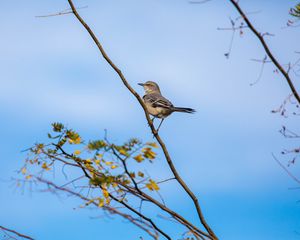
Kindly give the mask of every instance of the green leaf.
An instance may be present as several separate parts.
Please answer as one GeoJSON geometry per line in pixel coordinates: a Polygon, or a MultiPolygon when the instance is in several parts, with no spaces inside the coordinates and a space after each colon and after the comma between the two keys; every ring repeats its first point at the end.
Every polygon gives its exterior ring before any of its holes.
{"type": "Polygon", "coordinates": [[[60,123],[57,122],[52,124],[53,130],[55,132],[62,132],[63,128],[64,130],[64,125],[60,123]]]}
{"type": "Polygon", "coordinates": [[[300,3],[298,4],[297,4],[294,8],[290,9],[290,15],[292,15],[292,16],[300,18],[300,3]]]}
{"type": "Polygon", "coordinates": [[[81,139],[78,133],[72,130],[67,130],[66,135],[69,140],[69,143],[72,144],[79,144],[81,143],[81,139]]]}
{"type": "Polygon", "coordinates": [[[89,150],[99,150],[107,146],[107,144],[102,140],[97,140],[93,141],[90,141],[87,146],[89,150]]]}

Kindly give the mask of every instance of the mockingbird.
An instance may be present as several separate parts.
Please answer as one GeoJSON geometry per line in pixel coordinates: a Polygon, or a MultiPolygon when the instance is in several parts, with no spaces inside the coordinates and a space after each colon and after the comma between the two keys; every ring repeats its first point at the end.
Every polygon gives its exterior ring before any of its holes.
{"type": "Polygon", "coordinates": [[[164,97],[162,95],[159,87],[156,83],[151,81],[148,81],[144,83],[137,83],[142,86],[143,86],[145,91],[145,95],[143,97],[144,102],[146,106],[147,112],[153,116],[152,122],[155,118],[159,118],[162,119],[157,129],[157,132],[165,118],[169,116],[171,113],[176,112],[194,113],[196,111],[195,110],[191,108],[175,107],[174,106],[171,102],[164,97]]]}

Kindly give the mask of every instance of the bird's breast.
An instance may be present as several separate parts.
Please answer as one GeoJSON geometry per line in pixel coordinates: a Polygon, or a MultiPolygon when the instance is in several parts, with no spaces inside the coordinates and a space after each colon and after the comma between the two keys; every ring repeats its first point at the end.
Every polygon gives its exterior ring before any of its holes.
{"type": "Polygon", "coordinates": [[[146,105],[148,113],[155,117],[160,118],[164,118],[168,116],[173,112],[168,109],[160,107],[153,107],[151,103],[146,103],[146,105]]]}

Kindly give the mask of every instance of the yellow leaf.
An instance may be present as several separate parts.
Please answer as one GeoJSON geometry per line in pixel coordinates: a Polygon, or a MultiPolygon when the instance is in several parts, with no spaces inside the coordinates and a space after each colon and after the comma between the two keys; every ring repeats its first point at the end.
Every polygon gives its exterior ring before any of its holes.
{"type": "Polygon", "coordinates": [[[27,170],[24,166],[21,170],[22,175],[23,174],[26,174],[27,170]]]}
{"type": "Polygon", "coordinates": [[[126,150],[122,148],[118,150],[121,155],[128,156],[128,154],[126,150]]]}
{"type": "Polygon", "coordinates": [[[105,161],[105,164],[108,165],[108,166],[113,164],[113,162],[105,161]]]}
{"type": "Polygon", "coordinates": [[[41,167],[46,170],[50,170],[51,169],[47,166],[46,162],[44,162],[41,167]]]}
{"type": "Polygon", "coordinates": [[[159,146],[154,142],[147,142],[149,143],[145,143],[148,145],[155,148],[159,148],[159,146]]]}
{"type": "Polygon", "coordinates": [[[91,199],[85,203],[85,206],[89,206],[90,204],[94,202],[94,199],[91,199]]]}
{"type": "Polygon", "coordinates": [[[26,180],[28,180],[32,178],[32,176],[31,175],[27,175],[26,178],[26,180]]]}
{"type": "Polygon", "coordinates": [[[104,199],[103,198],[99,198],[98,208],[99,207],[103,207],[104,205],[104,199]]]}
{"type": "Polygon", "coordinates": [[[81,142],[81,138],[79,137],[75,139],[74,143],[76,144],[80,144],[81,142]]]}
{"type": "Polygon", "coordinates": [[[106,199],[107,198],[109,197],[109,193],[108,193],[107,189],[104,188],[102,189],[103,195],[106,199]]]}
{"type": "Polygon", "coordinates": [[[123,193],[124,191],[123,190],[119,188],[120,189],[117,189],[118,194],[119,193],[123,193]]]}
{"type": "Polygon", "coordinates": [[[111,169],[114,169],[118,167],[119,166],[113,165],[112,164],[111,169]]]}
{"type": "Polygon", "coordinates": [[[158,191],[160,189],[156,182],[151,179],[150,178],[149,183],[146,184],[146,187],[151,191],[155,191],[153,190],[158,191]]]}
{"type": "Polygon", "coordinates": [[[150,159],[154,159],[156,157],[156,153],[151,150],[153,149],[149,148],[143,148],[142,151],[144,153],[144,157],[150,159]]]}
{"type": "Polygon", "coordinates": [[[126,185],[127,185],[131,183],[132,182],[128,179],[126,179],[121,182],[126,185]]]}
{"type": "Polygon", "coordinates": [[[44,148],[44,144],[37,144],[36,147],[35,152],[36,154],[40,154],[41,153],[43,148],[44,148]]]}
{"type": "Polygon", "coordinates": [[[139,171],[138,174],[139,177],[144,177],[144,173],[143,173],[139,171]]]}
{"type": "Polygon", "coordinates": [[[143,161],[144,159],[144,157],[140,154],[134,157],[133,158],[139,163],[143,161]]]}
{"type": "Polygon", "coordinates": [[[80,144],[81,143],[81,139],[82,138],[78,137],[74,139],[70,139],[68,140],[70,144],[80,144]]]}
{"type": "Polygon", "coordinates": [[[81,151],[79,150],[75,150],[74,153],[76,155],[80,155],[81,153],[81,151]]]}
{"type": "Polygon", "coordinates": [[[96,159],[98,160],[95,160],[95,164],[98,165],[100,165],[100,160],[96,159]]]}
{"type": "Polygon", "coordinates": [[[87,164],[91,164],[92,163],[91,159],[86,159],[85,162],[87,164]]]}
{"type": "Polygon", "coordinates": [[[130,174],[131,178],[135,178],[136,176],[134,172],[131,172],[130,174]]]}

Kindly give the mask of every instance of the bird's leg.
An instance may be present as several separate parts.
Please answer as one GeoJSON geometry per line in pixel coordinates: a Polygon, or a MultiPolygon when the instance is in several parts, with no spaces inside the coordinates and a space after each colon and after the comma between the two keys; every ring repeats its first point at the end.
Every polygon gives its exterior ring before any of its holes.
{"type": "Polygon", "coordinates": [[[156,131],[158,132],[164,120],[164,119],[163,117],[156,131]]]}
{"type": "MultiPolygon", "coordinates": [[[[154,124],[155,117],[154,116],[151,120],[151,123],[154,124]]],[[[150,124],[147,125],[150,127],[150,124]]]]}

